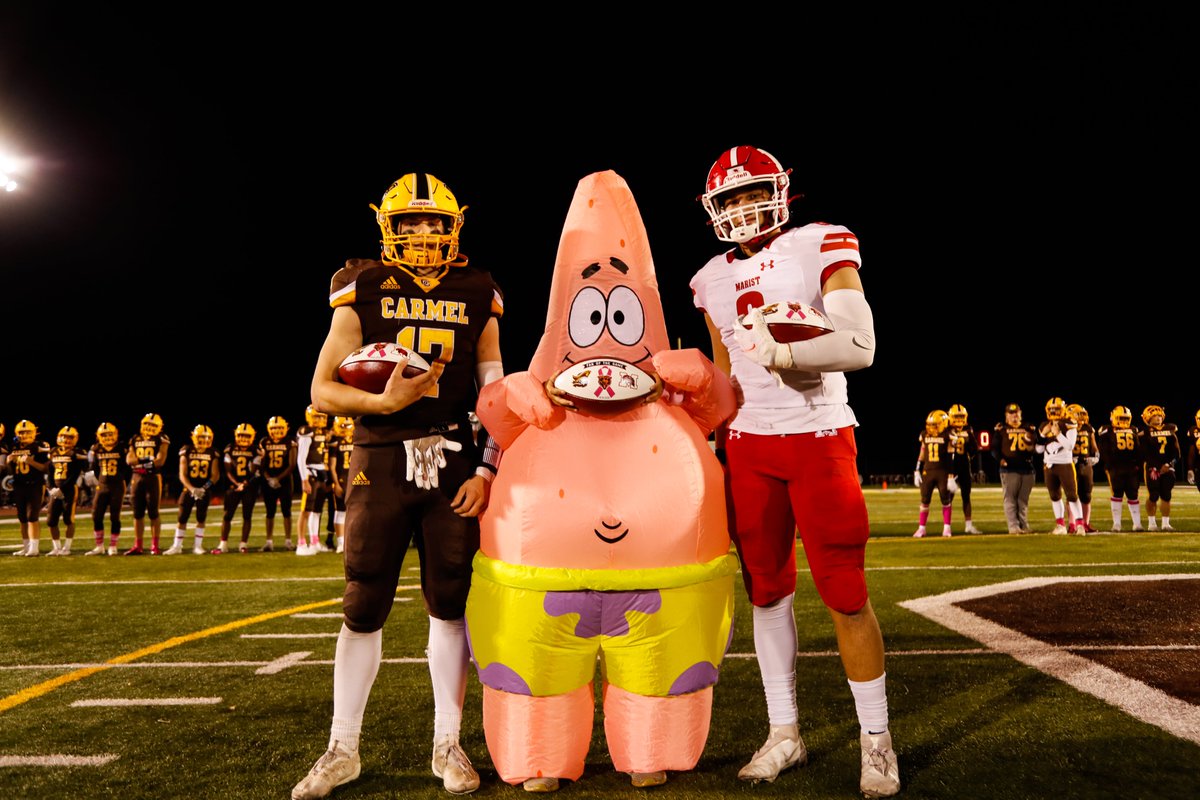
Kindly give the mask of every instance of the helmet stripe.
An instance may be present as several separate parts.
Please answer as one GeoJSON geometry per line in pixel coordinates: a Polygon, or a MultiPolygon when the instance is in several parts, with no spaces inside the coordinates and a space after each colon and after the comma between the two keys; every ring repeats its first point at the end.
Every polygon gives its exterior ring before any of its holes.
{"type": "Polygon", "coordinates": [[[413,200],[432,200],[432,180],[429,174],[423,173],[418,176],[415,182],[413,200]]]}

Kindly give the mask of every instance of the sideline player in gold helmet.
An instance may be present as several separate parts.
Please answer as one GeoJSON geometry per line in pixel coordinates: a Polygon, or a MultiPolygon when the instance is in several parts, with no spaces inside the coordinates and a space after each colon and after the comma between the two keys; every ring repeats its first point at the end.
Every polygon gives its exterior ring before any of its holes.
{"type": "Polygon", "coordinates": [[[960,404],[954,404],[948,409],[949,427],[948,447],[953,457],[949,466],[951,477],[948,484],[952,494],[957,490],[961,496],[964,521],[964,532],[970,534],[978,534],[982,532],[973,524],[971,494],[975,476],[976,458],[979,453],[978,441],[973,430],[968,421],[968,413],[966,407],[960,404]]]}
{"type": "Polygon", "coordinates": [[[1043,473],[1056,522],[1052,534],[1077,533],[1081,535],[1086,532],[1082,516],[1082,506],[1079,496],[1073,453],[1078,434],[1077,425],[1067,414],[1066,404],[1061,397],[1053,397],[1045,404],[1046,420],[1039,426],[1035,449],[1043,455],[1043,473]]]}
{"type": "Polygon", "coordinates": [[[88,470],[85,474],[85,481],[94,486],[92,518],[95,548],[84,555],[116,555],[121,528],[121,510],[127,487],[125,460],[119,440],[119,432],[116,426],[109,422],[103,422],[97,427],[96,440],[88,452],[88,470]],[[104,544],[104,517],[107,512],[110,519],[109,544],[106,551],[104,544]]]}
{"type": "Polygon", "coordinates": [[[1132,412],[1128,407],[1119,405],[1113,408],[1109,415],[1109,424],[1101,426],[1096,435],[1098,449],[1105,468],[1111,492],[1110,501],[1114,532],[1120,532],[1122,525],[1122,499],[1127,502],[1134,532],[1142,531],[1141,512],[1139,496],[1144,460],[1137,433],[1132,427],[1132,412]]]}
{"type": "Polygon", "coordinates": [[[298,470],[301,478],[302,490],[297,555],[303,556],[314,555],[325,549],[320,542],[319,530],[322,511],[330,494],[330,482],[326,458],[326,449],[330,433],[327,414],[310,404],[305,411],[306,424],[300,427],[296,432],[298,470]]]}
{"type": "Polygon", "coordinates": [[[1085,533],[1095,533],[1096,529],[1091,524],[1090,520],[1094,481],[1093,469],[1099,460],[1096,432],[1090,424],[1089,412],[1080,404],[1075,403],[1067,405],[1067,416],[1076,423],[1077,437],[1073,452],[1077,481],[1078,491],[1082,508],[1085,533]]]}
{"type": "Polygon", "coordinates": [[[1187,452],[1186,460],[1187,482],[1192,485],[1196,485],[1196,476],[1197,460],[1200,455],[1200,409],[1194,415],[1194,425],[1190,427],[1186,435],[1185,448],[1187,452]]]}
{"type": "Polygon", "coordinates": [[[240,506],[242,510],[242,524],[239,553],[247,553],[253,513],[258,494],[257,472],[259,463],[256,451],[256,431],[250,423],[244,421],[234,429],[234,441],[225,446],[222,460],[224,474],[229,484],[224,494],[222,525],[218,550],[226,552],[233,518],[240,506]]]}
{"type": "Polygon", "coordinates": [[[87,463],[87,453],[77,447],[79,436],[75,427],[65,426],[58,432],[55,448],[50,453],[50,469],[47,476],[49,503],[47,521],[53,544],[50,555],[65,556],[70,554],[75,532],[75,514],[79,479],[87,463]],[[65,536],[60,540],[58,524],[60,519],[65,523],[65,536]]]}
{"type": "Polygon", "coordinates": [[[13,478],[12,501],[16,507],[22,538],[22,546],[13,554],[19,556],[40,556],[40,514],[45,500],[46,476],[49,472],[50,446],[47,442],[38,440],[38,427],[28,419],[22,419],[13,427],[16,440],[13,444],[7,460],[7,471],[13,478]]]}
{"type": "Polygon", "coordinates": [[[1155,516],[1161,509],[1161,530],[1169,532],[1174,530],[1170,523],[1170,507],[1175,481],[1175,463],[1182,453],[1175,423],[1166,422],[1165,411],[1161,405],[1149,405],[1142,411],[1142,417],[1147,426],[1138,433],[1145,459],[1144,474],[1148,496],[1147,505],[1147,531],[1159,530],[1155,516]]]}
{"type": "Polygon", "coordinates": [[[333,436],[329,441],[327,449],[327,459],[332,485],[332,493],[334,500],[333,525],[336,539],[334,548],[337,553],[344,553],[344,528],[346,509],[345,501],[346,493],[349,488],[349,473],[350,461],[354,448],[353,436],[354,430],[353,418],[346,416],[334,416],[332,427],[333,436]]]}
{"type": "Polygon", "coordinates": [[[161,523],[159,512],[162,490],[162,471],[165,466],[171,441],[163,431],[163,421],[160,415],[152,412],[144,415],[141,420],[138,435],[129,442],[126,459],[133,472],[130,490],[133,508],[135,544],[124,555],[143,555],[145,517],[150,519],[152,540],[151,554],[158,555],[162,552],[160,548],[161,523]]]}
{"type": "Polygon", "coordinates": [[[942,507],[943,537],[951,537],[952,494],[949,488],[949,467],[953,457],[949,444],[947,429],[949,425],[949,416],[945,410],[933,410],[927,417],[923,433],[919,437],[918,458],[914,475],[914,483],[920,490],[919,524],[913,538],[925,537],[933,490],[937,488],[942,507]]]}
{"type": "Polygon", "coordinates": [[[196,525],[194,531],[193,554],[204,554],[203,542],[207,512],[212,499],[213,489],[220,479],[220,457],[212,448],[214,437],[211,427],[199,423],[192,430],[189,443],[185,443],[179,450],[179,477],[182,487],[178,503],[178,515],[173,544],[164,555],[176,555],[182,553],[191,511],[196,510],[196,525]]]}
{"type": "Polygon", "coordinates": [[[261,490],[266,518],[265,523],[266,540],[262,552],[271,552],[274,548],[273,541],[274,525],[277,506],[282,514],[286,549],[294,550],[291,534],[292,477],[296,466],[297,451],[295,442],[288,438],[289,425],[282,416],[273,416],[266,422],[267,434],[259,441],[256,454],[263,483],[261,490]]]}

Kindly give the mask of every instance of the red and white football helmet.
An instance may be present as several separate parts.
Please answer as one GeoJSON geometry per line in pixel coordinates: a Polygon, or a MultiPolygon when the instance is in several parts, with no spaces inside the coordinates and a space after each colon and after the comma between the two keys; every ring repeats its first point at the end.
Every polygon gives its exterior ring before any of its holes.
{"type": "Polygon", "coordinates": [[[781,227],[789,220],[788,201],[789,169],[785,170],[777,159],[765,151],[751,146],[737,146],[723,153],[709,170],[705,192],[700,198],[702,205],[711,218],[715,233],[720,240],[735,243],[745,242],[781,227]],[[722,195],[735,190],[743,190],[759,183],[766,189],[766,198],[755,203],[723,208],[722,195]]]}

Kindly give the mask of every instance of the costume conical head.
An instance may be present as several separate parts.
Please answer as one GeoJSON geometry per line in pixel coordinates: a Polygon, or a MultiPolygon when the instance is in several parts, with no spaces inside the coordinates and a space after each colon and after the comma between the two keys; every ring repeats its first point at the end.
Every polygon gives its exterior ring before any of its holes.
{"type": "Polygon", "coordinates": [[[544,332],[529,369],[542,382],[570,365],[591,358],[608,357],[633,363],[650,372],[652,354],[670,347],[647,234],[637,205],[625,180],[612,170],[589,174],[579,181],[565,222],[556,259],[544,332]]]}

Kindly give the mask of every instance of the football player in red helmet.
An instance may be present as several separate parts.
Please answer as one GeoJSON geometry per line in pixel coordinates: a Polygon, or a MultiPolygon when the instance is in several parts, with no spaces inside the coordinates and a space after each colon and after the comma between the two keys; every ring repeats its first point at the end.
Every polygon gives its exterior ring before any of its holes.
{"type": "Polygon", "coordinates": [[[790,170],[764,149],[742,145],[723,151],[710,167],[700,202],[719,241],[734,245],[709,260],[690,281],[694,304],[703,312],[712,344],[712,361],[740,385],[739,409],[715,435],[729,472],[737,548],[745,586],[751,600],[759,666],[766,691],[770,725],[766,741],[738,774],[746,781],[775,780],[781,771],[806,760],[794,687],[796,642],[792,601],[796,589],[795,534],[798,529],[820,598],[830,611],[858,716],[863,757],[859,789],[875,797],[894,795],[901,786],[889,729],[882,636],[868,593],[862,565],[870,522],[857,475],[854,413],[848,403],[845,372],[871,366],[875,345],[872,313],[859,278],[860,257],[857,236],[846,227],[825,223],[793,224],[789,210],[790,170]],[[799,301],[823,311],[833,324],[834,332],[801,342],[777,343],[770,334],[761,309],[769,303],[799,301]],[[795,464],[790,474],[781,475],[774,465],[795,464]],[[833,469],[816,469],[817,464],[837,464],[833,469]]]}

